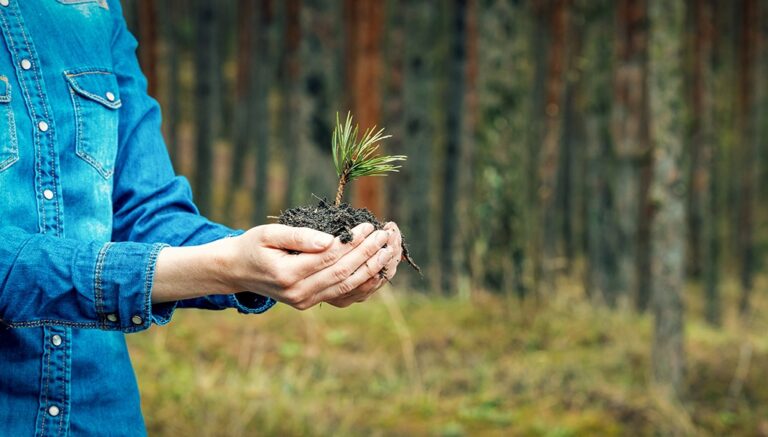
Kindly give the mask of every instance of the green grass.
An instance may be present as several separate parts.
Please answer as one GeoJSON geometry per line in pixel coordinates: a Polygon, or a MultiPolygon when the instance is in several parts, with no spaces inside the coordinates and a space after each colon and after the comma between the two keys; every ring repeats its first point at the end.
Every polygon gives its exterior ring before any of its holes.
{"type": "MultiPolygon", "coordinates": [[[[532,435],[536,436],[617,435],[651,435],[672,430],[685,435],[765,435],[768,431],[768,326],[765,318],[755,317],[747,329],[729,312],[724,329],[711,329],[698,317],[700,301],[690,298],[687,328],[688,392],[683,406],[667,405],[648,388],[651,319],[626,310],[609,311],[586,302],[578,293],[565,286],[560,294],[544,303],[524,302],[478,294],[465,301],[396,292],[343,310],[326,305],[303,313],[279,306],[260,316],[243,316],[229,312],[178,311],[171,325],[128,337],[142,392],[144,413],[150,435],[248,436],[253,435],[532,435]],[[735,394],[729,392],[744,344],[751,354],[742,390],[735,394]]],[[[767,306],[763,300],[756,303],[756,313],[767,306]]]]}

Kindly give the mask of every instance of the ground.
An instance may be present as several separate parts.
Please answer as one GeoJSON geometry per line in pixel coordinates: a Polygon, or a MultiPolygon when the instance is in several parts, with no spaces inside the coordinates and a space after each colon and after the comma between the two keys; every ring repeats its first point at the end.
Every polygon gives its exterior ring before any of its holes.
{"type": "MultiPolygon", "coordinates": [[[[228,312],[178,311],[170,325],[128,337],[142,393],[144,413],[150,435],[250,436],[255,435],[505,435],[575,436],[580,435],[652,435],[660,430],[674,429],[683,435],[768,435],[768,319],[759,315],[768,304],[760,295],[750,327],[744,327],[729,310],[723,330],[709,327],[703,320],[698,289],[690,286],[687,309],[688,394],[683,406],[667,405],[649,389],[650,318],[625,310],[609,311],[586,302],[575,286],[564,285],[559,294],[543,303],[476,293],[469,299],[452,299],[413,294],[392,287],[366,303],[341,310],[325,305],[302,313],[280,305],[260,316],[244,316],[228,312]]],[[[725,299],[729,308],[735,307],[735,286],[725,299]]]]}

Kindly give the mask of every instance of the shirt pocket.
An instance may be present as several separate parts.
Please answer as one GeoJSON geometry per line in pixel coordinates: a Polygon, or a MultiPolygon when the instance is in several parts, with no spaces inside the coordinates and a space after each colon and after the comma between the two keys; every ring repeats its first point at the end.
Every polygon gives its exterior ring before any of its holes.
{"type": "Polygon", "coordinates": [[[75,118],[76,154],[95,169],[103,178],[108,179],[112,176],[114,170],[118,139],[119,108],[122,106],[116,76],[107,70],[90,69],[68,71],[64,73],[69,85],[75,118]]]}
{"type": "Polygon", "coordinates": [[[19,153],[14,114],[12,109],[11,100],[11,87],[7,76],[0,76],[0,173],[13,165],[19,158],[19,153]]]}

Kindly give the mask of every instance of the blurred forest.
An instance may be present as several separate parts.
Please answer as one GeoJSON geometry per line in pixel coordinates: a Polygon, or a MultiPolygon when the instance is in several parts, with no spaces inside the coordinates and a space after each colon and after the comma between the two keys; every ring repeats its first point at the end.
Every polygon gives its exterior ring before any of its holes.
{"type": "MultiPolygon", "coordinates": [[[[593,354],[619,354],[615,365],[635,369],[639,363],[611,348],[623,344],[648,347],[638,357],[647,373],[626,379],[653,392],[652,410],[644,426],[633,412],[594,420],[616,427],[578,428],[564,422],[554,429],[515,427],[517,416],[488,428],[538,435],[570,435],[568,431],[607,434],[639,433],[768,435],[768,393],[749,391],[768,371],[765,263],[768,237],[768,4],[763,0],[261,0],[123,0],[127,20],[139,43],[139,56],[150,90],[163,106],[165,139],[177,171],[190,179],[197,205],[210,218],[243,228],[266,223],[282,209],[332,197],[336,187],[329,142],[336,113],[351,111],[363,128],[379,125],[394,137],[383,144],[384,153],[409,155],[400,173],[354,182],[347,200],[398,223],[409,241],[412,257],[426,270],[423,279],[402,267],[394,284],[410,317],[434,300],[444,306],[492,298],[511,313],[487,320],[512,327],[523,312],[558,318],[567,333],[568,307],[593,309],[573,319],[575,329],[600,316],[619,325],[593,321],[606,337],[591,346],[593,354]],[[705,393],[697,391],[709,378],[718,382],[705,393]],[[617,326],[632,339],[612,337],[617,326]]],[[[398,324],[407,374],[419,365],[420,334],[398,324]]],[[[454,428],[424,431],[447,434],[471,431],[461,417],[454,428]]],[[[352,421],[341,432],[356,434],[376,428],[352,421]]],[[[491,331],[502,342],[526,335],[491,331]]],[[[305,433],[309,429],[275,427],[273,433],[305,433]]],[[[594,401],[611,411],[621,409],[605,399],[594,401]]],[[[505,399],[497,410],[515,412],[505,399]]],[[[574,364],[558,363],[553,375],[574,364]]],[[[476,307],[493,313],[494,304],[476,307]]]]}

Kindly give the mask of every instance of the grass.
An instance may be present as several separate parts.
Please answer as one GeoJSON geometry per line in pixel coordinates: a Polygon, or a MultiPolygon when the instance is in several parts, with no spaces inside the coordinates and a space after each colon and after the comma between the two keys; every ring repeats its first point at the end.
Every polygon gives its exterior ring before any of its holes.
{"type": "MultiPolygon", "coordinates": [[[[364,304],[341,310],[326,305],[303,313],[279,306],[260,316],[243,316],[229,312],[178,311],[171,325],[128,337],[142,393],[144,413],[150,435],[250,436],[255,435],[500,435],[567,436],[588,435],[651,435],[673,431],[685,435],[768,435],[768,322],[755,316],[747,328],[730,312],[722,329],[713,329],[702,321],[695,289],[689,293],[687,332],[688,392],[684,405],[667,405],[648,388],[651,319],[626,310],[613,311],[590,304],[571,286],[544,303],[524,302],[477,293],[466,301],[388,291],[364,304]],[[731,392],[740,357],[744,386],[737,392],[731,392]]],[[[755,313],[767,306],[759,295],[755,313]]]]}

